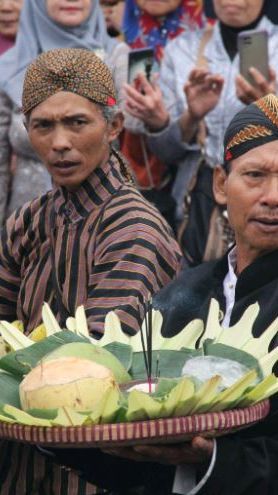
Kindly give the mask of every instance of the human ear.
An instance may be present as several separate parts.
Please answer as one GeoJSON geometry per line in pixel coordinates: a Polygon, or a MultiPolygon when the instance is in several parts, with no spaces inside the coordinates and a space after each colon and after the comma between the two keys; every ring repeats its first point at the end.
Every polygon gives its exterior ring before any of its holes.
{"type": "Polygon", "coordinates": [[[109,143],[113,142],[119,135],[123,128],[124,118],[123,114],[120,112],[118,112],[114,117],[112,121],[109,124],[109,132],[108,139],[109,143]]]}
{"type": "Polygon", "coordinates": [[[223,166],[217,165],[214,170],[213,173],[213,192],[215,200],[218,204],[223,205],[223,206],[227,204],[226,183],[227,184],[228,175],[223,166]]]}

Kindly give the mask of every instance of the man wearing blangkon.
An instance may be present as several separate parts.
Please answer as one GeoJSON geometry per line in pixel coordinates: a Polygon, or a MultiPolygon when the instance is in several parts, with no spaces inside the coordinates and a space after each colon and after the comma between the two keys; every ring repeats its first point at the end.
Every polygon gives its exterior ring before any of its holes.
{"type": "MultiPolygon", "coordinates": [[[[25,205],[11,215],[1,232],[0,245],[0,319],[11,321],[17,319],[22,320],[27,334],[41,322],[42,301],[48,302],[63,328],[66,319],[80,304],[84,304],[90,333],[98,337],[102,336],[105,316],[112,308],[117,311],[126,333],[137,332],[144,312],[143,301],[170,281],[179,269],[180,252],[170,229],[154,207],[146,201],[135,188],[124,160],[114,149],[112,145],[122,128],[122,116],[117,110],[115,89],[112,76],[107,66],[89,49],[54,49],[41,54],[27,69],[23,94],[23,112],[26,117],[26,125],[31,143],[53,178],[53,190],[25,205]]],[[[0,441],[0,495],[94,495],[95,487],[79,478],[75,472],[63,469],[39,453],[34,447],[7,441],[0,441]]]]}
{"type": "MultiPolygon", "coordinates": [[[[248,306],[258,301],[261,309],[253,328],[253,336],[259,336],[278,315],[278,98],[270,94],[247,107],[235,116],[226,132],[224,144],[224,164],[215,171],[214,189],[217,201],[227,205],[230,222],[235,232],[236,244],[223,259],[200,265],[196,268],[186,269],[177,281],[173,282],[155,297],[155,305],[162,311],[164,318],[164,335],[172,335],[178,332],[193,318],[206,319],[211,298],[216,298],[219,302],[224,315],[223,327],[235,324],[248,306]]],[[[270,415],[262,422],[241,432],[212,441],[197,437],[189,444],[173,446],[138,446],[131,449],[114,452],[118,456],[129,457],[128,461],[114,457],[101,457],[93,451],[91,457],[86,453],[81,460],[79,452],[79,465],[85,476],[114,489],[123,495],[125,486],[144,484],[146,493],[154,495],[177,493],[186,495],[275,495],[278,491],[278,474],[277,465],[278,453],[277,414],[278,410],[277,397],[273,396],[270,415]],[[109,463],[109,473],[104,471],[105,462],[109,463]]]]}

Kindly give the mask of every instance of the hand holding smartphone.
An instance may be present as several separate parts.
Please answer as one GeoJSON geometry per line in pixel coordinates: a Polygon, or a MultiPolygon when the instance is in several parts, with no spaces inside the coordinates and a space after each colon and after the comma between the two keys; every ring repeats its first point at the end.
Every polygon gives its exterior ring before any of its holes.
{"type": "Polygon", "coordinates": [[[153,65],[154,63],[154,50],[151,48],[144,48],[142,49],[136,49],[129,52],[128,57],[128,83],[131,84],[136,80],[139,74],[143,74],[147,80],[151,79],[153,65]]]}
{"type": "Polygon", "coordinates": [[[240,74],[252,85],[254,85],[254,80],[249,70],[251,66],[255,68],[266,78],[264,79],[269,80],[269,68],[268,45],[268,35],[266,31],[249,30],[239,33],[238,38],[238,49],[240,61],[240,74]]]}

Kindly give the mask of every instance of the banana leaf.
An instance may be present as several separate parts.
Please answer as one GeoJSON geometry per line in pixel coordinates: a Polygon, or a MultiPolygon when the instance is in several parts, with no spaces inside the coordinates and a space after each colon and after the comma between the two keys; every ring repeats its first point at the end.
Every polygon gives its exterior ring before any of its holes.
{"type": "Polygon", "coordinates": [[[115,419],[118,413],[120,408],[119,401],[120,394],[118,390],[114,388],[114,389],[110,390],[110,393],[104,405],[100,420],[100,423],[111,423],[115,422],[115,419]]]}
{"type": "Polygon", "coordinates": [[[51,426],[51,422],[49,420],[35,417],[22,410],[11,405],[6,404],[3,408],[2,414],[3,414],[9,418],[15,419],[17,423],[33,426],[51,426]]]}
{"type": "Polygon", "coordinates": [[[247,390],[238,403],[238,407],[246,407],[259,401],[264,399],[264,398],[268,397],[268,393],[273,386],[277,385],[278,379],[274,374],[270,374],[272,375],[267,376],[264,380],[255,386],[247,390]]]}
{"type": "Polygon", "coordinates": [[[246,366],[247,368],[256,370],[258,374],[260,380],[264,378],[263,374],[258,361],[255,357],[248,353],[240,349],[234,348],[230,346],[223,344],[216,343],[216,344],[206,341],[205,341],[203,345],[204,353],[206,355],[216,356],[236,361],[246,366]]]}
{"type": "MultiPolygon", "coordinates": [[[[162,376],[166,378],[176,378],[181,376],[182,369],[187,359],[201,354],[201,350],[183,349],[178,351],[172,350],[161,350],[152,352],[152,376],[157,377],[162,376]]],[[[146,379],[147,376],[143,352],[138,352],[133,354],[133,358],[131,372],[133,379],[146,379]]]]}
{"type": "Polygon", "coordinates": [[[216,375],[203,383],[197,391],[193,398],[191,403],[191,407],[189,408],[187,413],[193,415],[191,414],[202,413],[208,411],[210,404],[215,398],[218,394],[218,389],[221,382],[221,377],[216,375]]]}
{"type": "Polygon", "coordinates": [[[0,397],[0,406],[1,414],[3,411],[3,405],[8,404],[18,408],[20,407],[19,390],[19,386],[21,379],[4,372],[0,372],[0,388],[1,392],[0,397]]]}
{"type": "Polygon", "coordinates": [[[153,398],[153,396],[138,390],[134,390],[129,393],[128,398],[128,408],[126,414],[126,421],[132,421],[145,420],[159,418],[161,413],[162,405],[162,401],[158,399],[153,398]]]}
{"type": "Polygon", "coordinates": [[[127,371],[129,371],[132,365],[133,351],[132,347],[130,345],[118,342],[113,342],[104,346],[103,348],[107,350],[113,354],[122,364],[127,371]]]}
{"type": "Polygon", "coordinates": [[[89,415],[83,414],[76,411],[68,407],[62,407],[64,408],[59,408],[56,417],[51,421],[52,425],[59,426],[81,426],[85,424],[90,424],[89,415]]]}
{"type": "Polygon", "coordinates": [[[232,409],[237,406],[240,401],[242,397],[251,385],[256,381],[257,375],[256,370],[253,369],[246,374],[230,387],[229,387],[221,392],[211,401],[210,406],[207,410],[211,411],[216,412],[222,411],[226,409],[232,409]]]}
{"type": "Polygon", "coordinates": [[[188,378],[184,378],[178,382],[178,383],[171,391],[168,396],[164,399],[162,408],[161,413],[161,417],[181,416],[187,414],[189,406],[191,405],[195,392],[195,387],[193,382],[188,378]]]}
{"type": "Polygon", "coordinates": [[[37,418],[41,418],[50,420],[54,420],[57,417],[58,413],[58,409],[28,409],[26,412],[32,416],[36,417],[37,418]]]}
{"type": "Polygon", "coordinates": [[[72,342],[88,342],[88,340],[84,337],[79,336],[72,332],[68,331],[62,331],[28,347],[8,354],[0,359],[0,368],[14,375],[22,378],[26,374],[34,368],[43,357],[57,348],[64,344],[72,342]]]}
{"type": "Polygon", "coordinates": [[[157,383],[155,391],[152,395],[157,398],[162,397],[170,393],[173,388],[179,383],[179,379],[177,378],[172,378],[174,379],[168,378],[160,378],[157,383]]]}

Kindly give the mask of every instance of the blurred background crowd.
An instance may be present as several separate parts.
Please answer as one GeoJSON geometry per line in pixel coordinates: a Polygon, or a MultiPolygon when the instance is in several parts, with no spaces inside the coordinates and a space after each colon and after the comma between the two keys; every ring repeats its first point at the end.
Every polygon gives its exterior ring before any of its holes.
{"type": "Polygon", "coordinates": [[[50,177],[29,143],[21,112],[21,96],[24,76],[27,66],[40,53],[59,46],[91,49],[107,63],[113,74],[118,94],[118,103],[125,117],[124,131],[115,145],[128,162],[139,190],[150,202],[154,203],[170,224],[181,246],[186,264],[193,265],[220,256],[233,241],[233,234],[228,225],[226,211],[215,202],[212,189],[213,169],[222,161],[222,147],[224,131],[233,116],[245,105],[270,92],[277,94],[278,48],[278,0],[99,0],[58,0],[0,0],[0,225],[17,208],[27,201],[48,191],[52,186],[50,177]],[[240,66],[239,39],[243,31],[263,32],[267,42],[267,73],[262,73],[259,65],[248,69],[250,77],[243,76],[240,66]],[[132,78],[132,72],[137,68],[136,77],[132,78]]]}

